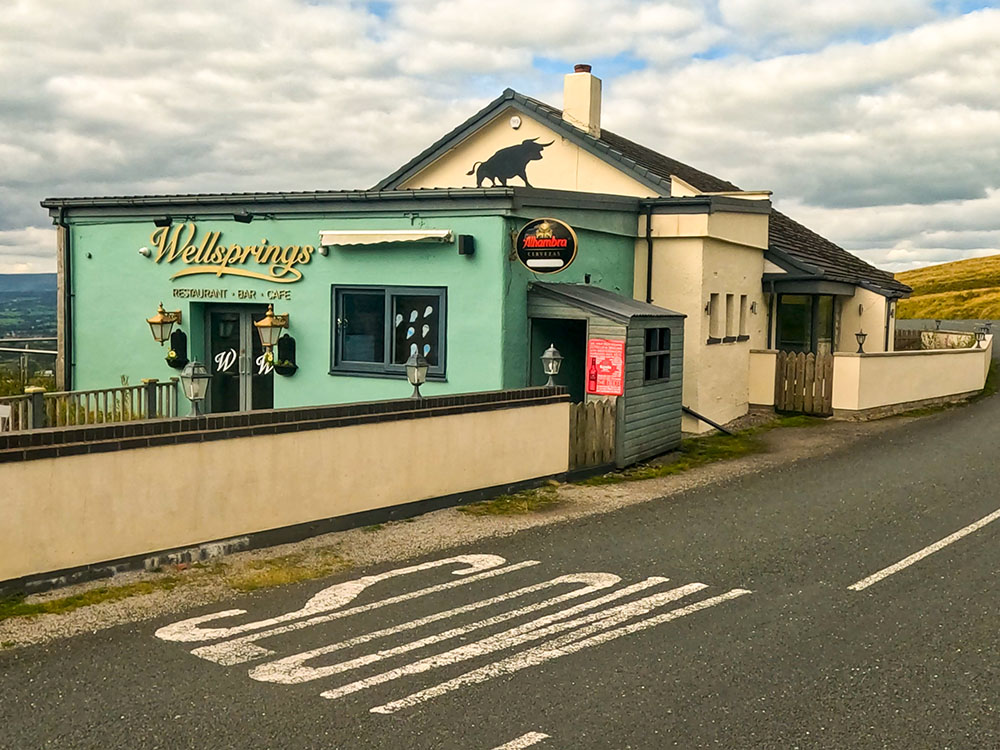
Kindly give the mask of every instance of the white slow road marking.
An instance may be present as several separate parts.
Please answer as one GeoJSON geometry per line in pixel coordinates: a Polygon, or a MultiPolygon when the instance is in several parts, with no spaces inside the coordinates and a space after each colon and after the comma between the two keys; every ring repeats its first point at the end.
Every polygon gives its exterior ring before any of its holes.
{"type": "Polygon", "coordinates": [[[246,610],[234,609],[188,619],[161,628],[154,634],[160,639],[170,641],[193,642],[225,638],[338,608],[352,601],[368,587],[384,580],[451,564],[463,564],[468,567],[453,571],[454,575],[463,576],[503,565],[507,561],[500,556],[475,554],[457,556],[392,570],[379,574],[365,577],[331,586],[317,593],[300,609],[283,615],[227,628],[200,628],[200,623],[245,614],[246,610]]]}
{"type": "Polygon", "coordinates": [[[663,583],[669,580],[661,577],[653,577],[593,600],[491,636],[474,643],[461,646],[446,652],[428,657],[395,669],[323,692],[321,696],[328,699],[337,699],[352,693],[407,676],[417,674],[482,656],[600,620],[610,620],[620,613],[628,611],[630,617],[639,616],[658,606],[706,588],[706,584],[694,583],[659,594],[571,620],[562,621],[567,617],[602,605],[663,583]]]}
{"type": "Polygon", "coordinates": [[[885,568],[849,586],[849,590],[860,591],[909,566],[938,551],[958,540],[982,528],[988,524],[1000,518],[1000,508],[992,513],[892,565],[885,568]]]}
{"type": "Polygon", "coordinates": [[[240,637],[235,639],[193,649],[191,653],[204,659],[226,666],[238,664],[272,655],[274,651],[255,645],[254,641],[285,633],[291,632],[397,603],[422,597],[427,595],[492,578],[539,564],[539,562],[530,560],[483,572],[458,580],[432,586],[371,603],[357,606],[240,637]]]}
{"type": "Polygon", "coordinates": [[[582,573],[568,575],[458,608],[438,613],[394,627],[384,629],[268,663],[250,671],[249,676],[255,680],[285,684],[298,684],[371,664],[394,656],[461,636],[473,631],[498,624],[514,618],[607,588],[620,582],[620,576],[604,573],[582,573]],[[395,647],[325,667],[308,667],[303,664],[319,656],[350,647],[384,636],[413,629],[429,623],[552,587],[572,583],[585,584],[575,590],[517,609],[395,647]]]}
{"type": "MultiPolygon", "coordinates": [[[[371,709],[373,713],[389,714],[413,706],[457,689],[485,681],[530,667],[629,635],[751,593],[744,589],[734,589],[723,594],[659,615],[651,617],[610,630],[608,628],[645,613],[669,600],[662,594],[609,610],[602,614],[615,613],[591,625],[572,632],[523,652],[485,666],[430,688],[416,692],[406,697],[371,709]],[[637,607],[644,602],[650,602],[647,606],[637,607]]],[[[680,592],[701,584],[693,584],[667,593],[680,592]]]]}
{"type": "Polygon", "coordinates": [[[530,732],[509,742],[495,748],[492,750],[522,750],[536,744],[549,737],[549,735],[537,732],[530,732]]]}

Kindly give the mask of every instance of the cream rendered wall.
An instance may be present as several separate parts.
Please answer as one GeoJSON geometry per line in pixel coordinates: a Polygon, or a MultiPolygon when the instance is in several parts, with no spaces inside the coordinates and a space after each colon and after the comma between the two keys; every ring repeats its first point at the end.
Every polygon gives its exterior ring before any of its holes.
{"type": "Polygon", "coordinates": [[[863,355],[844,353],[834,354],[833,403],[834,412],[851,412],[967,394],[981,390],[984,386],[992,352],[992,336],[989,336],[984,348],[876,353],[863,355]]]}
{"type": "MultiPolygon", "coordinates": [[[[865,353],[885,352],[885,321],[888,299],[882,295],[857,286],[853,297],[837,297],[837,303],[840,307],[840,313],[837,317],[838,324],[836,352],[856,352],[858,347],[855,335],[860,329],[868,334],[864,346],[865,353]],[[863,305],[863,311],[859,316],[859,305],[863,305]]],[[[889,345],[891,350],[893,345],[895,318],[892,318],[889,345]]]]}
{"type": "Polygon", "coordinates": [[[749,400],[751,405],[766,406],[774,406],[774,401],[777,351],[753,349],[750,353],[749,368],[749,400]]]}
{"type": "MultiPolygon", "coordinates": [[[[761,286],[763,267],[763,247],[752,243],[766,242],[767,215],[761,214],[715,214],[653,214],[652,234],[654,238],[652,296],[653,303],[685,314],[684,379],[682,397],[684,405],[718,422],[725,422],[745,414],[749,404],[749,348],[763,348],[766,336],[766,313],[761,286]],[[724,302],[726,294],[733,294],[737,308],[735,318],[738,327],[738,308],[740,295],[747,295],[749,340],[708,345],[710,318],[705,312],[706,302],[714,291],[724,302]],[[708,236],[712,229],[748,244],[738,244],[708,236]],[[756,301],[757,314],[750,313],[748,309],[756,301]]],[[[645,300],[647,250],[645,238],[636,241],[634,298],[645,300]]],[[[703,432],[712,429],[706,424],[685,414],[683,428],[686,432],[703,432]]],[[[642,215],[639,228],[640,238],[645,234],[645,219],[642,215]]]]}
{"type": "MultiPolygon", "coordinates": [[[[701,311],[702,335],[699,339],[702,349],[698,364],[699,393],[696,403],[686,406],[722,424],[745,414],[749,409],[750,349],[764,347],[766,319],[761,280],[763,269],[763,251],[758,247],[707,238],[702,269],[703,296],[707,302],[711,293],[719,294],[720,304],[725,305],[727,295],[733,295],[736,308],[733,333],[738,334],[738,311],[740,295],[748,295],[748,307],[756,301],[758,311],[756,315],[748,313],[749,340],[707,344],[710,319],[704,312],[704,300],[701,311]]],[[[702,423],[694,430],[694,420],[684,427],[690,431],[704,431],[709,428],[702,423]]],[[[727,335],[725,328],[726,315],[723,309],[720,314],[723,335],[727,335]]],[[[747,214],[761,220],[766,231],[767,215],[747,214]]]]}
{"type": "MultiPolygon", "coordinates": [[[[520,144],[525,140],[537,137],[539,143],[555,142],[542,150],[542,159],[528,162],[526,170],[528,179],[533,187],[646,197],[655,196],[653,191],[540,123],[509,108],[422,170],[405,181],[400,187],[406,189],[438,187],[476,187],[476,174],[466,175],[477,161],[484,161],[502,148],[520,144]],[[521,126],[515,130],[509,123],[514,114],[521,118],[521,126]]],[[[522,186],[522,181],[518,176],[508,180],[508,186],[522,186]]],[[[491,186],[491,181],[485,180],[482,187],[491,186]]]]}
{"type": "Polygon", "coordinates": [[[2,499],[4,523],[0,525],[0,580],[92,564],[368,510],[564,473],[568,466],[569,408],[568,402],[417,419],[407,419],[325,429],[171,445],[8,463],[3,467],[5,486],[11,489],[2,499]],[[280,463],[252,460],[254,455],[280,456],[280,463]]]}

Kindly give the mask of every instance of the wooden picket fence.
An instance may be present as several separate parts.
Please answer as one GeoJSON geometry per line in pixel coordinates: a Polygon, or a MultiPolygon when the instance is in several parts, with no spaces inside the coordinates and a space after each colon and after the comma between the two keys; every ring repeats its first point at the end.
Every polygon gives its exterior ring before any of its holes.
{"type": "Polygon", "coordinates": [[[569,460],[570,470],[609,465],[614,463],[616,459],[615,445],[616,429],[616,404],[614,399],[571,404],[570,409],[570,443],[569,460]]]}
{"type": "Polygon", "coordinates": [[[779,411],[794,412],[822,416],[832,415],[832,388],[834,359],[832,354],[824,354],[820,355],[781,351],[777,354],[775,388],[775,409],[779,411]]]}

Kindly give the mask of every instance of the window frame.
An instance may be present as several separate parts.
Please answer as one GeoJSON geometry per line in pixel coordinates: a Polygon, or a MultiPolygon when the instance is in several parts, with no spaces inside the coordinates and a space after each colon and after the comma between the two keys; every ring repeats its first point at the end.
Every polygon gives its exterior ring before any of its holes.
{"type": "Polygon", "coordinates": [[[370,377],[406,378],[405,364],[396,364],[391,361],[395,340],[392,321],[394,297],[411,296],[437,297],[439,305],[438,356],[438,364],[428,367],[427,380],[445,380],[447,360],[447,287],[427,287],[394,285],[332,284],[331,292],[330,375],[346,375],[370,377]],[[383,321],[384,329],[383,362],[371,362],[344,360],[342,356],[343,346],[343,330],[340,322],[343,317],[343,296],[352,292],[363,294],[382,295],[384,314],[383,321]]]}
{"type": "Polygon", "coordinates": [[[643,362],[643,385],[667,382],[671,379],[670,372],[672,364],[672,345],[673,329],[668,326],[652,326],[643,329],[643,341],[644,345],[643,362]],[[659,359],[666,357],[667,364],[665,377],[647,378],[648,366],[648,360],[657,358],[657,372],[659,372],[659,359]],[[648,331],[657,331],[657,341],[663,341],[662,331],[666,331],[666,338],[667,348],[650,350],[648,331]]]}

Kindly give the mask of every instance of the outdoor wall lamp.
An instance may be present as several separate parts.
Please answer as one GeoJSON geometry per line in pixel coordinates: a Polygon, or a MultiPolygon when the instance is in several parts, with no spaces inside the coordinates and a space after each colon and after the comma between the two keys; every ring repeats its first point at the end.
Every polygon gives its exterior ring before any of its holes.
{"type": "Polygon", "coordinates": [[[540,356],[543,366],[543,371],[549,377],[545,387],[552,387],[556,385],[553,378],[559,373],[564,357],[560,353],[554,346],[554,344],[550,344],[550,347],[540,356]]]}
{"type": "Polygon", "coordinates": [[[268,352],[275,346],[282,330],[288,328],[289,324],[289,315],[285,314],[275,315],[273,308],[273,304],[269,304],[264,317],[260,320],[253,323],[256,328],[263,346],[268,352]]]}
{"type": "Polygon", "coordinates": [[[975,330],[976,348],[978,349],[986,337],[986,331],[980,327],[975,330]]]}
{"type": "Polygon", "coordinates": [[[171,226],[173,220],[171,216],[168,215],[166,216],[154,218],[153,222],[155,227],[162,228],[171,226]]]}
{"type": "Polygon", "coordinates": [[[150,326],[154,340],[162,345],[169,338],[174,324],[180,324],[182,317],[181,311],[165,311],[162,302],[160,302],[157,313],[146,321],[150,326]]]}
{"type": "Polygon", "coordinates": [[[758,306],[757,301],[753,301],[750,305],[750,313],[756,315],[758,310],[758,306]]]}
{"type": "Polygon", "coordinates": [[[200,405],[207,395],[208,385],[211,379],[211,375],[203,363],[195,360],[188,363],[180,373],[180,381],[185,394],[192,404],[193,416],[199,417],[200,405]]]}
{"type": "Polygon", "coordinates": [[[242,223],[249,223],[253,221],[254,215],[245,209],[244,209],[232,215],[235,222],[242,223]]]}
{"type": "Polygon", "coordinates": [[[151,251],[148,247],[144,246],[138,250],[138,254],[142,256],[147,258],[151,256],[151,251]]]}
{"type": "Polygon", "coordinates": [[[858,349],[857,354],[864,354],[863,345],[868,335],[862,330],[855,334],[856,339],[858,343],[858,349]]]}
{"type": "Polygon", "coordinates": [[[413,352],[405,363],[407,380],[414,388],[411,398],[418,399],[422,399],[419,388],[426,380],[429,364],[425,357],[419,353],[413,352]]]}

